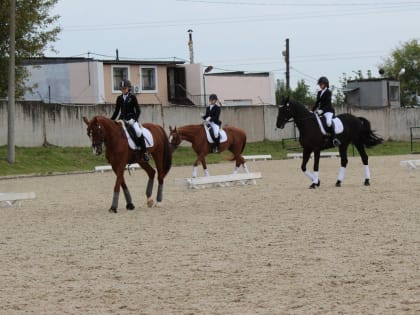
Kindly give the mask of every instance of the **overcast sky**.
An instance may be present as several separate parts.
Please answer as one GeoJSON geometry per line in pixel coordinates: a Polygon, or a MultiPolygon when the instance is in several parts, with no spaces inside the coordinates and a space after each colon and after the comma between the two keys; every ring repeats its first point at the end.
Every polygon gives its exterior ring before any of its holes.
{"type": "MultiPolygon", "coordinates": [[[[362,70],[364,74],[368,69],[377,76],[379,64],[398,46],[411,39],[420,39],[420,0],[259,0],[124,0],[120,1],[100,0],[60,0],[52,12],[61,15],[60,22],[63,30],[55,47],[59,52],[58,57],[85,56],[90,52],[92,57],[115,56],[115,51],[118,47],[120,57],[135,59],[160,59],[177,57],[189,61],[187,29],[193,29],[195,62],[213,66],[218,70],[273,71],[277,78],[284,78],[285,65],[282,53],[285,48],[285,39],[290,38],[291,86],[295,87],[297,80],[304,79],[312,91],[316,91],[316,78],[325,74],[333,84],[338,85],[343,73],[354,76],[353,71],[362,70]]],[[[58,56],[52,52],[47,52],[47,56],[58,56]]]]}

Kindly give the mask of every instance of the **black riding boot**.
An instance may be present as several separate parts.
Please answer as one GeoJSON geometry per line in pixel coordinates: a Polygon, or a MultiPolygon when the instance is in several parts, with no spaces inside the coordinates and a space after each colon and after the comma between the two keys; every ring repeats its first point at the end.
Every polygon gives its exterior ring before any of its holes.
{"type": "Polygon", "coordinates": [[[220,134],[219,137],[215,137],[214,140],[214,142],[213,153],[217,153],[219,152],[220,140],[220,134]]]}
{"type": "Polygon", "coordinates": [[[144,136],[142,135],[139,137],[135,137],[136,145],[138,147],[140,147],[141,151],[143,154],[143,159],[145,162],[149,161],[149,157],[148,155],[146,146],[144,136]]]}
{"type": "Polygon", "coordinates": [[[336,147],[340,146],[341,145],[341,141],[337,138],[335,132],[334,124],[333,122],[330,128],[330,133],[332,140],[333,145],[336,147]]]}

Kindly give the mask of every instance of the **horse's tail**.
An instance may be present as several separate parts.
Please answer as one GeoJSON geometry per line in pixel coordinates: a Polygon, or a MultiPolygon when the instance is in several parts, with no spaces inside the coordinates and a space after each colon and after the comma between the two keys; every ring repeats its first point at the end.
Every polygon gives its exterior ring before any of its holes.
{"type": "Polygon", "coordinates": [[[377,135],[372,131],[370,123],[366,118],[362,117],[358,117],[358,118],[361,122],[362,126],[361,139],[364,145],[368,148],[369,148],[382,143],[383,139],[377,135]]]}
{"type": "Polygon", "coordinates": [[[161,132],[163,136],[163,163],[164,175],[166,176],[168,173],[172,165],[172,153],[170,147],[169,139],[164,130],[160,125],[161,132]]]}

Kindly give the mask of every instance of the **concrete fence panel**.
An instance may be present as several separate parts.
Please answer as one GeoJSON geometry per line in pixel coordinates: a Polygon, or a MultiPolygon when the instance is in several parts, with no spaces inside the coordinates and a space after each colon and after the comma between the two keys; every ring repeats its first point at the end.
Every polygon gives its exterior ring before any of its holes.
{"type": "MultiPolygon", "coordinates": [[[[111,116],[115,105],[109,104],[72,106],[57,104],[46,104],[34,102],[23,102],[15,104],[15,145],[24,147],[39,146],[46,144],[61,146],[90,146],[89,139],[86,134],[86,127],[82,120],[83,115],[90,119],[97,115],[111,116]]],[[[293,127],[293,123],[287,124],[285,128],[280,130],[276,128],[277,106],[267,105],[263,106],[223,106],[221,118],[223,125],[233,125],[246,130],[248,142],[267,140],[277,141],[286,138],[296,137],[297,132],[293,127]]],[[[383,108],[367,110],[352,108],[351,114],[364,117],[370,121],[373,129],[386,140],[410,140],[409,127],[420,126],[420,110],[415,108],[383,108]]],[[[178,126],[201,123],[201,115],[204,111],[204,107],[176,106],[146,105],[141,107],[141,122],[150,122],[158,124],[164,127],[166,133],[169,133],[169,126],[178,126]]],[[[7,102],[0,102],[0,145],[6,145],[8,132],[7,107],[7,102]]]]}

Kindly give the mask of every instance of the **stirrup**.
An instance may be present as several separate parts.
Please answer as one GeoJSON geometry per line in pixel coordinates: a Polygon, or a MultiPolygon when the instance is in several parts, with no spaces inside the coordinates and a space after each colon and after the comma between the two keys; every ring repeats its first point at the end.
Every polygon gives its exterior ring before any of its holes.
{"type": "Polygon", "coordinates": [[[335,147],[337,147],[341,145],[341,142],[338,138],[334,138],[332,142],[335,147]]]}

